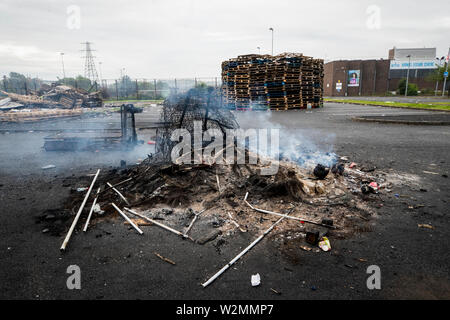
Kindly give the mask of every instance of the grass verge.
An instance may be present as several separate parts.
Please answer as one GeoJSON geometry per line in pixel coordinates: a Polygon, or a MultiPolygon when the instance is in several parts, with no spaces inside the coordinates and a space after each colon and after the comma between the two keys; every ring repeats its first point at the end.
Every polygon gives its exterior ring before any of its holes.
{"type": "Polygon", "coordinates": [[[405,108],[418,109],[435,110],[446,111],[450,111],[450,104],[447,102],[441,102],[419,103],[396,102],[390,101],[376,101],[362,100],[332,99],[328,98],[323,100],[326,102],[347,103],[351,104],[368,105],[379,106],[392,107],[405,108]]]}

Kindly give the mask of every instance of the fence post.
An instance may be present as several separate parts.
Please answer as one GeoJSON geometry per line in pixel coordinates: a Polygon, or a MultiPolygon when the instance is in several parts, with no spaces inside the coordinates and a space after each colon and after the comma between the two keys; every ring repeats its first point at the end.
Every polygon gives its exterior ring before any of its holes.
{"type": "Polygon", "coordinates": [[[117,80],[116,79],[115,81],[116,95],[116,99],[118,102],[119,98],[118,85],[117,80]]]}
{"type": "Polygon", "coordinates": [[[25,78],[24,83],[25,95],[28,95],[28,92],[27,81],[25,78]]]}
{"type": "Polygon", "coordinates": [[[215,77],[215,89],[217,89],[218,88],[217,77],[215,77]]]}
{"type": "Polygon", "coordinates": [[[135,82],[136,86],[136,100],[139,100],[139,92],[138,85],[138,81],[136,78],[135,82]]]}
{"type": "Polygon", "coordinates": [[[175,77],[175,95],[177,95],[177,80],[175,77]]]}
{"type": "Polygon", "coordinates": [[[156,100],[157,94],[157,89],[156,85],[157,85],[156,79],[154,79],[154,100],[156,100]]]}
{"type": "Polygon", "coordinates": [[[7,92],[6,77],[7,76],[3,76],[3,79],[4,91],[7,92]]]}
{"type": "Polygon", "coordinates": [[[197,85],[197,78],[194,78],[194,82],[195,84],[194,86],[196,89],[197,85]]]}

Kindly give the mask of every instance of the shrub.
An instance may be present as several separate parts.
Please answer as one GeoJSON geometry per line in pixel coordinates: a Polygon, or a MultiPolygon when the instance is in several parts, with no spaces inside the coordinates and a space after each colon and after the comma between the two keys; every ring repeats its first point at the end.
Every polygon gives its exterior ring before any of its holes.
{"type": "MultiPolygon", "coordinates": [[[[418,88],[416,84],[408,83],[408,90],[407,95],[410,96],[417,96],[418,94],[418,88]]],[[[403,79],[399,82],[398,87],[398,92],[400,95],[404,95],[405,93],[406,83],[406,79],[403,79]]]]}

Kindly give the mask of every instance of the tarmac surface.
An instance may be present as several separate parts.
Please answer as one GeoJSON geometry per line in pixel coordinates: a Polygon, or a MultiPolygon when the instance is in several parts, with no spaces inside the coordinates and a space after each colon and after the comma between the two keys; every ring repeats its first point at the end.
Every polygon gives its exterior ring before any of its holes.
{"type": "MultiPolygon", "coordinates": [[[[63,239],[42,232],[42,226],[34,219],[48,209],[58,209],[69,195],[70,187],[63,182],[68,177],[86,176],[99,168],[117,167],[123,158],[129,165],[151,152],[153,147],[144,143],[134,152],[46,152],[42,149],[43,138],[50,133],[36,130],[74,128],[106,129],[119,127],[117,114],[85,120],[69,120],[30,124],[0,124],[0,299],[377,299],[450,299],[450,268],[449,216],[450,126],[411,125],[355,122],[351,119],[356,116],[427,116],[436,112],[328,103],[322,109],[264,113],[241,112],[236,115],[243,128],[273,127],[293,132],[299,141],[307,141],[320,148],[330,150],[359,164],[369,164],[383,170],[417,175],[421,182],[420,187],[401,187],[373,202],[379,206],[373,229],[345,240],[331,239],[332,252],[315,253],[298,250],[287,256],[268,238],[263,240],[210,286],[204,290],[200,285],[221,268],[259,235],[240,232],[217,249],[217,243],[194,244],[156,227],[144,227],[144,235],[139,235],[123,225],[122,219],[98,224],[86,233],[78,232],[74,235],[66,252],[62,254],[59,249],[63,239]],[[81,290],[68,290],[66,284],[69,265],[78,265],[81,270],[81,290]],[[369,276],[366,272],[369,265],[378,265],[381,271],[381,290],[368,290],[366,283],[369,276]],[[258,272],[261,276],[261,285],[252,288],[249,277],[258,272]],[[154,251],[174,261],[177,265],[171,265],[154,256],[154,251]],[[418,228],[418,224],[430,224],[434,229],[418,228]],[[57,165],[55,169],[41,170],[47,164],[57,165]],[[271,289],[282,293],[277,295],[271,289]]],[[[149,108],[137,118],[138,126],[146,127],[157,121],[157,108],[149,108]]],[[[155,135],[153,130],[139,130],[139,138],[145,141],[155,135]]]]}

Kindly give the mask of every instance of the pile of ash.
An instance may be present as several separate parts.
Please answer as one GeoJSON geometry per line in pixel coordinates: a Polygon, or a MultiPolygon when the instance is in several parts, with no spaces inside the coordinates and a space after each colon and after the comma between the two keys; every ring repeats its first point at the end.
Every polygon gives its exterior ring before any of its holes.
{"type": "MultiPolygon", "coordinates": [[[[371,230],[371,219],[375,214],[372,203],[377,200],[385,185],[381,184],[379,189],[370,194],[362,193],[361,187],[373,181],[386,181],[384,172],[367,173],[349,167],[349,163],[341,162],[342,171],[331,170],[323,179],[316,178],[312,170],[303,168],[292,162],[280,161],[277,174],[271,175],[261,175],[262,163],[239,165],[200,164],[180,165],[158,161],[148,158],[140,164],[120,170],[116,169],[101,173],[97,181],[102,188],[98,201],[103,214],[93,216],[91,224],[102,223],[113,217],[120,217],[112,204],[129,208],[152,219],[161,220],[167,225],[184,233],[194,217],[200,213],[196,223],[190,231],[191,238],[199,242],[204,242],[204,238],[229,237],[236,232],[249,232],[258,234],[277,220],[279,216],[254,210],[256,208],[280,214],[285,214],[298,219],[286,219],[276,228],[280,231],[296,231],[304,236],[311,229],[324,230],[323,221],[332,221],[333,227],[327,230],[330,237],[344,238],[358,232],[371,230]],[[115,185],[124,198],[106,184],[115,185]],[[243,200],[248,192],[247,203],[243,200]]],[[[77,208],[82,201],[84,193],[74,192],[72,197],[66,204],[66,209],[77,208]]],[[[90,208],[85,208],[84,218],[90,208]]]]}

